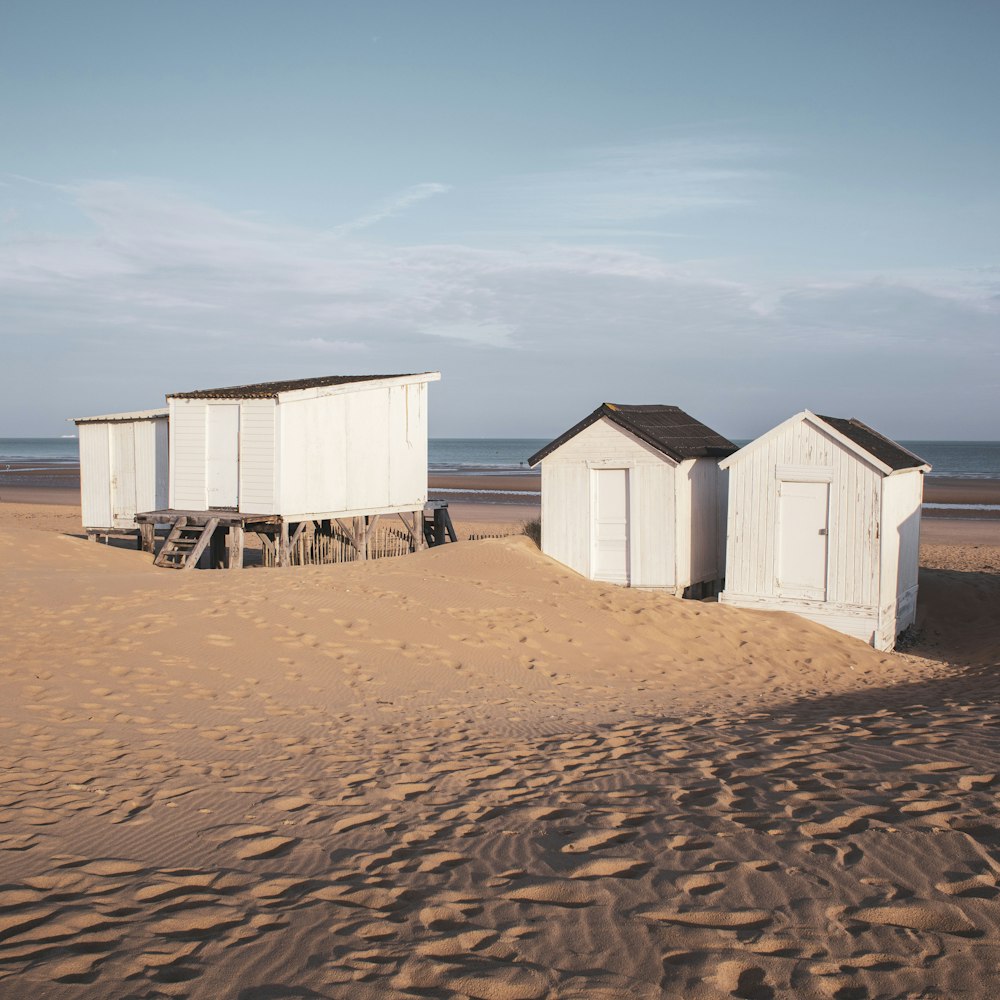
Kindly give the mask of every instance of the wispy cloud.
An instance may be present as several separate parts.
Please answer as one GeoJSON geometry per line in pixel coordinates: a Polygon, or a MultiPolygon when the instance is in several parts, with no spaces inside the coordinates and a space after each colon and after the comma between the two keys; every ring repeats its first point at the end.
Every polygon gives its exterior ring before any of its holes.
{"type": "MultiPolygon", "coordinates": [[[[995,393],[983,371],[995,369],[1000,333],[1000,273],[988,268],[953,272],[810,276],[809,280],[749,282],[716,266],[678,264],[631,246],[526,238],[520,247],[450,243],[396,246],[361,239],[361,225],[339,237],[220,210],[159,185],[104,181],[65,186],[64,192],[85,222],[66,235],[13,233],[0,243],[0,327],[4,332],[8,377],[0,408],[0,427],[9,433],[44,412],[127,408],[155,402],[166,389],[369,367],[443,367],[448,375],[435,397],[435,414],[461,433],[546,433],[600,397],[680,403],[732,433],[758,431],[803,405],[866,416],[893,434],[904,414],[920,419],[919,393],[940,384],[960,385],[968,414],[996,413],[995,393]],[[40,398],[39,385],[51,387],[51,399],[40,398]],[[108,388],[120,372],[120,393],[108,388]]],[[[417,185],[370,215],[383,217],[438,192],[417,185]]],[[[686,159],[696,165],[703,157],[693,150],[686,159]]]]}
{"type": "Polygon", "coordinates": [[[372,211],[353,220],[331,229],[324,235],[337,239],[343,238],[361,230],[369,228],[384,220],[400,213],[412,206],[436,195],[446,193],[452,188],[448,185],[439,183],[421,183],[410,187],[395,196],[384,201],[372,211]]]}
{"type": "Polygon", "coordinates": [[[778,173],[770,164],[776,153],[752,142],[721,141],[658,141],[581,149],[569,156],[564,164],[551,170],[505,179],[490,193],[502,215],[533,232],[602,234],[613,237],[635,237],[656,229],[660,235],[682,237],[686,234],[672,230],[696,213],[732,210],[751,205],[761,198],[778,173]]]}

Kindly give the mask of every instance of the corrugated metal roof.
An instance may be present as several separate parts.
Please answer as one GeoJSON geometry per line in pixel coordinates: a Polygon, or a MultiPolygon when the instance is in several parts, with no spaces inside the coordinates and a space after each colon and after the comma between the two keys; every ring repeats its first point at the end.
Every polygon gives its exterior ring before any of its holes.
{"type": "Polygon", "coordinates": [[[167,398],[184,399],[204,399],[211,398],[234,399],[252,399],[275,398],[282,393],[313,388],[320,388],[372,381],[394,379],[419,377],[423,375],[437,375],[436,371],[423,373],[325,376],[295,380],[268,382],[168,394],[167,398]]]}
{"type": "Polygon", "coordinates": [[[566,442],[599,419],[607,418],[675,461],[705,457],[723,458],[737,451],[737,446],[676,406],[658,404],[636,405],[602,403],[599,407],[572,428],[543,448],[529,459],[529,465],[534,466],[566,442]]]}
{"type": "Polygon", "coordinates": [[[930,464],[921,458],[890,439],[882,435],[856,418],[837,418],[817,414],[818,418],[852,441],[875,458],[895,471],[924,466],[930,464]]]}
{"type": "Polygon", "coordinates": [[[169,413],[168,408],[162,408],[152,409],[77,418],[71,418],[75,424],[92,423],[101,423],[123,421],[130,421],[149,420],[167,417],[169,413]]]}

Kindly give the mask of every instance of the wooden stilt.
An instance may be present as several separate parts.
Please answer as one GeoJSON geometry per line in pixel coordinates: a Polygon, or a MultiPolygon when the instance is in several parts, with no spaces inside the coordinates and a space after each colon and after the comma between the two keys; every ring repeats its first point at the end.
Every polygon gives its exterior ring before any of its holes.
{"type": "Polygon", "coordinates": [[[362,519],[367,522],[364,530],[363,559],[368,560],[370,557],[370,545],[373,533],[380,519],[380,514],[375,514],[362,519]]]}
{"type": "Polygon", "coordinates": [[[278,567],[287,567],[290,562],[290,550],[289,527],[288,522],[282,519],[280,527],[280,538],[278,544],[278,567]]]}
{"type": "Polygon", "coordinates": [[[241,569],[243,565],[245,538],[245,532],[242,524],[234,524],[229,527],[228,544],[228,568],[233,569],[241,569]]]}
{"type": "Polygon", "coordinates": [[[227,547],[226,530],[224,527],[220,526],[213,531],[209,547],[209,569],[218,569],[223,568],[225,561],[225,555],[227,547]]]}
{"type": "Polygon", "coordinates": [[[153,553],[155,544],[155,524],[151,523],[141,523],[139,527],[140,536],[139,537],[139,547],[141,551],[153,553]]]}

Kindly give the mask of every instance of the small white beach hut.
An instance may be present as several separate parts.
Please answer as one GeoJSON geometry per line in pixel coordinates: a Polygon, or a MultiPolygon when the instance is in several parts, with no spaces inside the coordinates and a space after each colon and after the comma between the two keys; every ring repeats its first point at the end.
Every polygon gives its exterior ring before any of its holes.
{"type": "Polygon", "coordinates": [[[437,371],[416,374],[333,376],[176,393],[167,396],[171,427],[169,503],[170,509],[201,512],[216,510],[279,516],[291,522],[422,509],[427,497],[427,383],[441,378],[437,371]]]}
{"type": "Polygon", "coordinates": [[[168,409],[161,408],[148,410],[80,418],[73,420],[78,429],[80,461],[82,518],[84,528],[92,535],[137,531],[136,513],[166,506],[168,490],[168,409]]]}
{"type": "MultiPolygon", "coordinates": [[[[310,523],[328,532],[333,521],[351,520],[348,530],[358,551],[366,554],[369,538],[381,514],[399,514],[417,548],[423,544],[424,510],[427,500],[427,384],[440,379],[438,371],[412,374],[331,376],[253,384],[169,394],[170,446],[168,502],[165,509],[146,511],[142,523],[171,523],[171,534],[155,559],[157,565],[191,569],[210,542],[214,547],[228,535],[228,566],[242,566],[244,530],[254,531],[273,547],[278,565],[289,565],[290,550],[310,523]]],[[[221,548],[210,559],[212,565],[222,564],[221,548]]]]}
{"type": "Polygon", "coordinates": [[[720,602],[750,608],[790,611],[860,639],[883,651],[893,648],[897,635],[915,620],[918,581],[919,535],[924,475],[931,467],[917,456],[858,420],[819,416],[805,409],[724,460],[720,466],[729,470],[726,581],[720,602]]]}
{"type": "Polygon", "coordinates": [[[542,465],[542,551],[590,579],[698,596],[714,591],[722,576],[723,532],[726,491],[719,461],[737,450],[735,445],[675,406],[604,404],[529,459],[530,466],[542,465]]]}

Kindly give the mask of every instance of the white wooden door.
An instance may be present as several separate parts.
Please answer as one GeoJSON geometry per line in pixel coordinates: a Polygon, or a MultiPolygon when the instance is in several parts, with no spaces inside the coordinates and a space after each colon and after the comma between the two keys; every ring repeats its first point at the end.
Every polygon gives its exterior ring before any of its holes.
{"type": "Polygon", "coordinates": [[[777,589],[778,595],[815,600],[825,600],[827,579],[829,484],[824,482],[793,482],[783,481],[779,483],[777,589]]]}
{"type": "Polygon", "coordinates": [[[126,422],[109,423],[109,452],[111,479],[111,527],[133,528],[136,509],[136,464],[134,430],[134,424],[126,422]]]}
{"type": "Polygon", "coordinates": [[[629,478],[627,469],[594,469],[594,496],[595,500],[592,575],[593,579],[628,585],[630,578],[629,478]]]}
{"type": "Polygon", "coordinates": [[[208,508],[237,508],[239,500],[239,448],[240,404],[212,404],[207,407],[207,460],[206,479],[208,508]]]}

